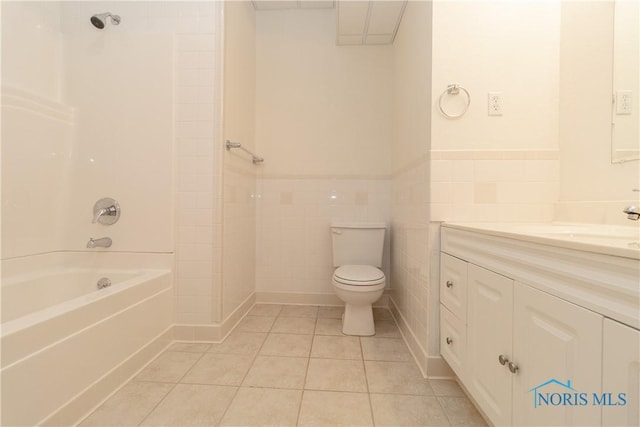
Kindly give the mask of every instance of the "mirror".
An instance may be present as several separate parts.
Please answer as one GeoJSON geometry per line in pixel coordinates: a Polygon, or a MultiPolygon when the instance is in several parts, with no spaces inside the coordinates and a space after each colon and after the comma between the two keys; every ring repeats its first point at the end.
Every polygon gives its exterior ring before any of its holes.
{"type": "Polygon", "coordinates": [[[640,159],[640,40],[640,2],[636,0],[615,0],[614,13],[613,80],[612,117],[612,163],[619,163],[640,159]]]}

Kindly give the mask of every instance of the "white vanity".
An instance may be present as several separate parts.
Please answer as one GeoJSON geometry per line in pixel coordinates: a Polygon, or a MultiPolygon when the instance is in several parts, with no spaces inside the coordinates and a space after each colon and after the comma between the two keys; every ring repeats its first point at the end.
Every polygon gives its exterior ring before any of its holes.
{"type": "Polygon", "coordinates": [[[442,225],[440,287],[440,352],[486,417],[495,425],[581,425],[640,425],[640,228],[569,224],[477,224],[451,223],[442,225]]]}

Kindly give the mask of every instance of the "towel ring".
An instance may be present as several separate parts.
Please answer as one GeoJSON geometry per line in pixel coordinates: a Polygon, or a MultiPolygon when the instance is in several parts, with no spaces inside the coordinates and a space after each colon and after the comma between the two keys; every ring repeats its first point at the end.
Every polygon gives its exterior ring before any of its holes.
{"type": "Polygon", "coordinates": [[[457,84],[448,85],[444,92],[440,96],[438,102],[438,106],[440,111],[445,117],[452,118],[458,118],[464,115],[467,111],[469,107],[471,100],[469,92],[463,87],[457,84]],[[458,95],[462,91],[466,94],[467,100],[466,105],[464,109],[461,113],[457,114],[450,114],[445,111],[442,106],[442,101],[445,95],[458,95]]]}

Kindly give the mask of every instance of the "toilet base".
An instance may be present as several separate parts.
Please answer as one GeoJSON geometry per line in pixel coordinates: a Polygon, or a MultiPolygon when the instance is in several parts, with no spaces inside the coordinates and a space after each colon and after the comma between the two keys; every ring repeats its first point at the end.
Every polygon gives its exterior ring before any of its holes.
{"type": "Polygon", "coordinates": [[[375,335],[375,329],[372,306],[371,304],[355,305],[346,303],[345,306],[345,311],[342,318],[342,331],[344,335],[363,336],[370,336],[375,335]]]}

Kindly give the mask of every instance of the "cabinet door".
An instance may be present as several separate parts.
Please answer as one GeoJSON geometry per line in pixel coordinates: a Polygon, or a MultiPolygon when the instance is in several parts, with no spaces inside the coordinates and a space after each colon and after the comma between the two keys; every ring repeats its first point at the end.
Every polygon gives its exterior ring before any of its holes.
{"type": "Polygon", "coordinates": [[[640,426],[640,331],[605,318],[604,322],[603,373],[603,392],[612,394],[616,403],[620,403],[617,393],[626,393],[626,406],[613,405],[603,407],[603,426],[640,426]]]}
{"type": "Polygon", "coordinates": [[[462,321],[466,323],[467,307],[467,262],[441,252],[440,289],[440,301],[457,317],[462,321]]]}
{"type": "Polygon", "coordinates": [[[466,360],[466,326],[459,318],[455,316],[442,304],[440,304],[440,351],[443,357],[454,371],[460,380],[466,382],[465,368],[466,360]]]}
{"type": "Polygon", "coordinates": [[[516,281],[514,300],[514,329],[513,346],[514,362],[519,368],[513,376],[513,425],[578,426],[601,425],[601,407],[591,404],[592,393],[601,393],[602,327],[602,316],[516,281]],[[575,393],[587,393],[587,402],[582,401],[575,393]],[[546,405],[537,395],[552,399],[546,405]]]}
{"type": "Polygon", "coordinates": [[[495,425],[511,425],[511,416],[512,376],[507,367],[499,363],[498,359],[500,355],[511,359],[512,339],[513,280],[474,265],[468,264],[468,300],[467,333],[468,390],[483,411],[495,425]]]}

